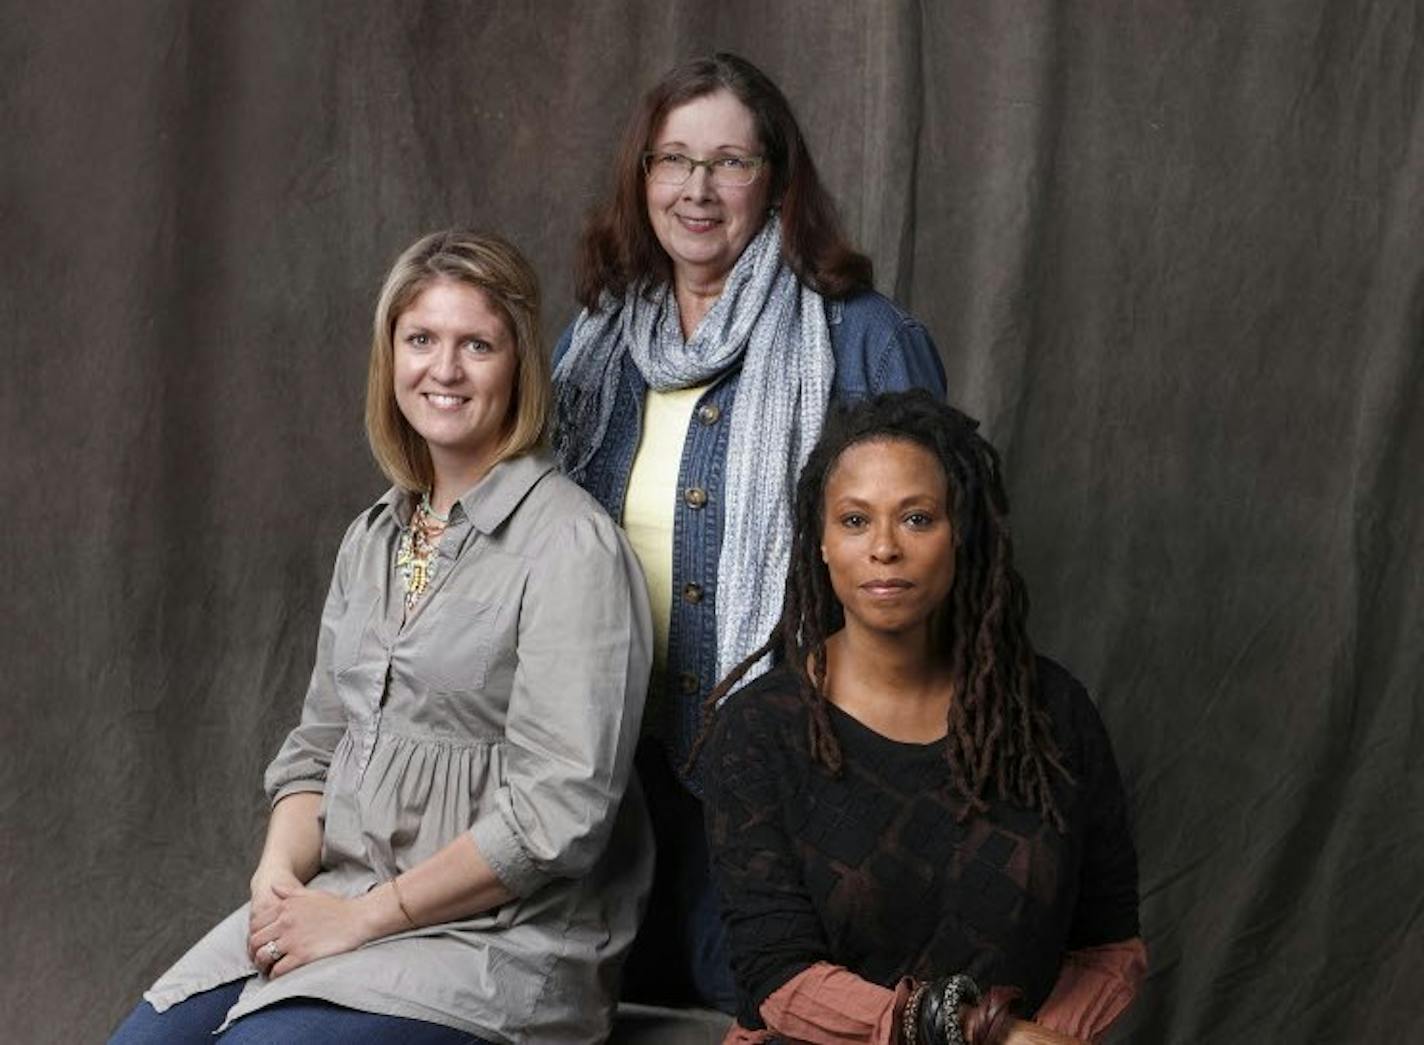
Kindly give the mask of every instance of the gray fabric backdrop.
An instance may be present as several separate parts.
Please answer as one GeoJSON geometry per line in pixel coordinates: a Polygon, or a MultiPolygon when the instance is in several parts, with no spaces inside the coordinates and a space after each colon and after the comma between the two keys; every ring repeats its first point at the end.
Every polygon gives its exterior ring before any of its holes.
{"type": "Polygon", "coordinates": [[[762,64],[791,96],[852,232],[876,259],[880,285],[923,317],[944,352],[953,400],[982,417],[1007,458],[1037,641],[1090,683],[1113,733],[1134,807],[1153,976],[1123,1038],[1145,1042],[1386,1041],[1424,1032],[1418,969],[1424,958],[1424,730],[1415,707],[1424,673],[1423,483],[1424,27],[1416,1],[795,2],[649,3],[7,3],[0,17],[0,209],[5,367],[0,419],[5,626],[0,631],[5,713],[0,718],[0,1038],[19,1043],[100,1039],[159,970],[243,896],[264,821],[259,772],[298,710],[331,559],[346,521],[383,489],[360,432],[366,327],[378,283],[396,252],[420,232],[458,221],[501,229],[525,248],[546,280],[549,339],[571,315],[571,250],[582,213],[601,191],[615,131],[639,91],[677,59],[727,46],[762,64]]]}

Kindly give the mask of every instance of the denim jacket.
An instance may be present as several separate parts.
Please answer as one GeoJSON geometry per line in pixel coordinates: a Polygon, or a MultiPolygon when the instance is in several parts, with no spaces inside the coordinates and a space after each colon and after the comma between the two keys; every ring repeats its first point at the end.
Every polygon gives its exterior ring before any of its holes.
{"type": "MultiPolygon", "coordinates": [[[[670,760],[680,773],[698,729],[702,701],[717,681],[716,582],[723,531],[724,465],[740,370],[736,366],[713,381],[694,409],[683,447],[678,482],[683,493],[675,512],[672,567],[674,592],[665,676],[652,682],[646,728],[665,743],[670,760]]],[[[885,392],[922,386],[944,399],[947,381],[936,347],[924,327],[885,296],[866,291],[843,301],[826,301],[835,368],[832,396],[839,401],[885,392]]],[[[621,523],[628,480],[640,439],[646,386],[636,366],[624,356],[620,381],[605,442],[589,464],[583,486],[621,523]]],[[[571,343],[571,325],[554,348],[555,367],[571,343]]]]}

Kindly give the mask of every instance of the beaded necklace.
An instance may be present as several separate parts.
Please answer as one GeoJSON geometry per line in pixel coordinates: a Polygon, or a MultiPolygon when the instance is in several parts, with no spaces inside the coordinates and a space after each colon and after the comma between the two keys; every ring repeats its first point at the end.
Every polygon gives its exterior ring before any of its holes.
{"type": "Polygon", "coordinates": [[[407,613],[412,610],[434,580],[438,566],[438,542],[449,520],[448,515],[442,517],[434,511],[426,492],[413,512],[410,525],[402,532],[397,550],[396,563],[404,583],[404,602],[407,613]]]}

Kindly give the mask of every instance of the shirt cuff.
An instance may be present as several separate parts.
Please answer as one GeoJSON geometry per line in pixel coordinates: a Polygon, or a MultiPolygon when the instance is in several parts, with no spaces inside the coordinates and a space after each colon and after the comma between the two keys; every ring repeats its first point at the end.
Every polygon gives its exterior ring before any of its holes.
{"type": "Polygon", "coordinates": [[[1034,1022],[1053,1030],[1090,1042],[1097,1042],[1111,1025],[1131,1003],[1146,976],[1147,952],[1142,939],[1134,939],[1071,951],[1065,956],[1059,976],[1049,997],[1035,1015],[1034,1022]]]}
{"type": "Polygon", "coordinates": [[[547,882],[550,876],[536,866],[505,818],[498,802],[495,808],[480,819],[470,828],[470,833],[477,848],[501,882],[511,893],[520,898],[527,897],[547,882]]]}
{"type": "Polygon", "coordinates": [[[893,989],[880,986],[860,977],[843,967],[826,962],[818,962],[794,976],[770,995],[760,1008],[760,1014],[769,1028],[794,1040],[819,1045],[890,1045],[896,1040],[899,1017],[913,985],[909,979],[900,981],[893,989]]]}
{"type": "Polygon", "coordinates": [[[274,807],[283,799],[292,794],[305,793],[311,793],[324,794],[325,784],[323,780],[311,779],[300,779],[283,784],[274,791],[269,805],[269,809],[274,807]]]}

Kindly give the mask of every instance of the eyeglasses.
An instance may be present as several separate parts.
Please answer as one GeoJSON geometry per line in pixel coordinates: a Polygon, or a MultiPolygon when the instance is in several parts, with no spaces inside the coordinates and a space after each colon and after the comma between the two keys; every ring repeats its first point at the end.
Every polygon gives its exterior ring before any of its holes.
{"type": "Polygon", "coordinates": [[[765,163],[765,158],[757,156],[724,156],[700,161],[676,152],[648,152],[643,155],[643,168],[649,180],[658,184],[681,185],[687,182],[696,168],[703,167],[707,169],[711,183],[718,187],[744,187],[752,183],[765,163]]]}

